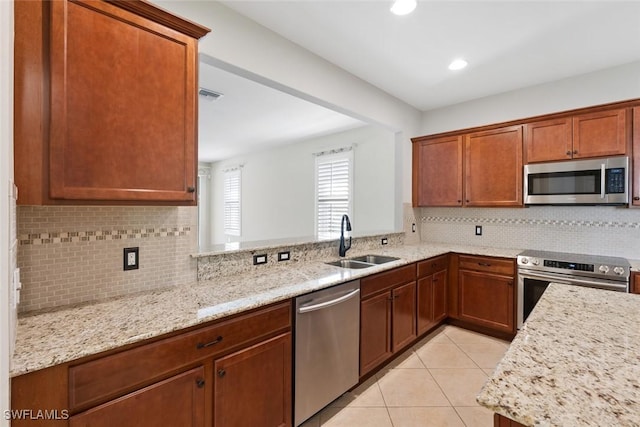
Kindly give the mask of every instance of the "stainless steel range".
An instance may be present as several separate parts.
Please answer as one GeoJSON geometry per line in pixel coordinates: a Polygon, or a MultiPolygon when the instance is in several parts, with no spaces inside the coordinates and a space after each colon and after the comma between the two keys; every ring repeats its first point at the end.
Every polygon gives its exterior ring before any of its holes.
{"type": "Polygon", "coordinates": [[[551,282],[556,283],[589,287],[629,293],[630,264],[626,259],[615,257],[604,257],[589,255],[536,251],[531,250],[523,252],[517,257],[518,275],[517,325],[519,330],[537,302],[551,282]]]}

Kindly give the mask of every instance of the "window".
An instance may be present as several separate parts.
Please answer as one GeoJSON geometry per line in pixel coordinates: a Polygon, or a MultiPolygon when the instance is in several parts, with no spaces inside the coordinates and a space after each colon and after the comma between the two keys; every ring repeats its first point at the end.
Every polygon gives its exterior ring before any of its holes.
{"type": "Polygon", "coordinates": [[[223,196],[224,206],[224,232],[226,235],[237,236],[241,235],[241,169],[236,169],[234,170],[226,171],[224,174],[224,192],[223,196]]]}
{"type": "Polygon", "coordinates": [[[352,197],[352,166],[353,160],[352,151],[338,154],[320,155],[316,158],[316,229],[317,237],[323,239],[334,238],[340,236],[342,215],[351,213],[352,197]]]}

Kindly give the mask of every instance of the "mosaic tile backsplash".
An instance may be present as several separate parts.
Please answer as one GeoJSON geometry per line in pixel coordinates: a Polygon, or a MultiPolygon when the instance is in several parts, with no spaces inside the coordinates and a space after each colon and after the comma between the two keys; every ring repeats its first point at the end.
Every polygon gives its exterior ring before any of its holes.
{"type": "Polygon", "coordinates": [[[164,288],[196,280],[196,261],[189,256],[197,250],[197,207],[53,207],[19,206],[17,214],[19,248],[18,253],[18,264],[21,269],[23,287],[21,295],[20,313],[72,304],[101,300],[148,290],[164,288]],[[140,265],[138,270],[123,271],[123,249],[127,247],[139,247],[140,265]]]}
{"type": "Polygon", "coordinates": [[[423,208],[419,209],[420,230],[422,242],[465,244],[502,248],[516,248],[625,257],[629,259],[640,259],[640,209],[597,206],[535,206],[527,208],[423,208]],[[483,236],[475,236],[475,225],[483,225],[483,236]]]}

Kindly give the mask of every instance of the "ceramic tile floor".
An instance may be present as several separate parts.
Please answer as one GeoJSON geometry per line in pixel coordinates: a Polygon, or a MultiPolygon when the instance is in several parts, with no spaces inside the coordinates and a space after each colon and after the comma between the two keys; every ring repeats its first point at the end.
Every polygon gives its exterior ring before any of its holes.
{"type": "Polygon", "coordinates": [[[508,342],[447,325],[441,327],[423,339],[359,387],[342,396],[304,423],[301,427],[359,427],[493,427],[493,413],[477,404],[475,398],[484,383],[508,348],[508,342]]]}

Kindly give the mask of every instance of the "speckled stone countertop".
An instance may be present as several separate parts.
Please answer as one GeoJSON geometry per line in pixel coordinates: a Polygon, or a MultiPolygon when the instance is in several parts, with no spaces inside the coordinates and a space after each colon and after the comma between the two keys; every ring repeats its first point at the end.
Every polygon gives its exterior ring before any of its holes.
{"type": "Polygon", "coordinates": [[[513,341],[504,357],[477,397],[479,403],[497,413],[527,426],[640,426],[640,312],[640,295],[636,295],[567,285],[551,284],[535,307],[524,326],[513,341]]]}
{"type": "MultiPolygon", "coordinates": [[[[178,285],[167,290],[155,291],[108,301],[29,316],[21,316],[18,320],[15,351],[12,360],[11,377],[101,352],[272,303],[393,268],[453,251],[463,253],[515,258],[521,250],[449,245],[420,244],[399,246],[368,252],[377,254],[399,257],[397,261],[361,270],[352,270],[328,265],[321,261],[292,263],[282,267],[273,267],[259,273],[248,273],[209,281],[178,285]]],[[[348,257],[364,254],[348,252],[348,257]]]]}

